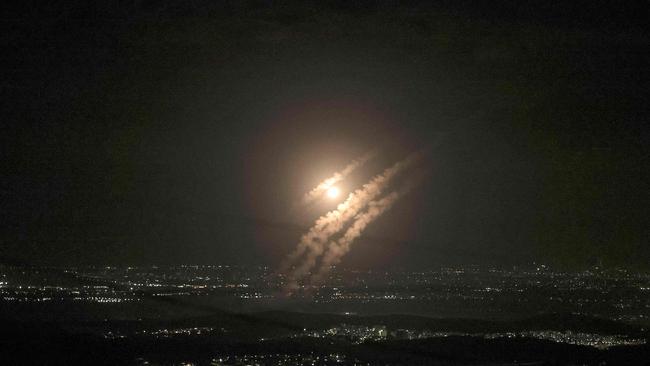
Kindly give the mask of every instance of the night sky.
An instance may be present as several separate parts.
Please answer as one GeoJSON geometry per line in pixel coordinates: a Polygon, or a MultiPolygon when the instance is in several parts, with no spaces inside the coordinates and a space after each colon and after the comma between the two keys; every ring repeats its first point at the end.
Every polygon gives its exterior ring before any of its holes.
{"type": "Polygon", "coordinates": [[[522,264],[537,261],[575,269],[596,264],[650,269],[650,139],[648,91],[650,84],[650,32],[644,27],[650,17],[648,3],[576,1],[488,2],[451,1],[428,5],[397,2],[218,2],[200,1],[132,1],[109,5],[86,2],[4,9],[2,19],[2,106],[0,204],[0,262],[38,264],[260,263],[276,266],[325,207],[297,218],[287,211],[305,191],[372,148],[380,155],[348,181],[350,190],[412,150],[431,148],[425,164],[430,177],[375,223],[342,264],[361,267],[385,266],[414,268],[453,263],[522,264]]]}

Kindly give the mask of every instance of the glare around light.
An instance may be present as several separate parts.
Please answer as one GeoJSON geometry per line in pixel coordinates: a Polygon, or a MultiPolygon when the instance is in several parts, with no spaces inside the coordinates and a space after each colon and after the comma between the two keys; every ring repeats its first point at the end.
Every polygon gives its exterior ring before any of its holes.
{"type": "Polygon", "coordinates": [[[334,198],[338,197],[338,196],[340,192],[338,188],[336,187],[330,187],[326,192],[328,197],[333,199],[334,198]]]}

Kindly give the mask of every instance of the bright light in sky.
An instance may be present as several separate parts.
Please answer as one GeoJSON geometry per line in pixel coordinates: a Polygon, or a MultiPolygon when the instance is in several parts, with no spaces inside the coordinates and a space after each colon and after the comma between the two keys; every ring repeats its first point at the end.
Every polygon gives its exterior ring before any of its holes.
{"type": "Polygon", "coordinates": [[[328,189],[327,192],[326,191],[328,197],[334,199],[332,198],[336,198],[339,194],[340,192],[338,188],[333,186],[328,189]]]}

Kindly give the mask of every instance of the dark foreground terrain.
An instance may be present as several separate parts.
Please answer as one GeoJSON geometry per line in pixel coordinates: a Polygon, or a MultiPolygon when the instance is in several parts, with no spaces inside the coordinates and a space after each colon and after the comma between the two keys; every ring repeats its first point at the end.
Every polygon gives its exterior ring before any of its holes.
{"type": "Polygon", "coordinates": [[[226,313],[169,321],[142,320],[138,321],[70,322],[63,323],[38,321],[6,322],[0,325],[0,365],[32,364],[37,365],[220,365],[273,365],[277,364],[338,365],[564,365],[650,365],[650,332],[644,329],[601,319],[555,315],[542,316],[514,321],[484,321],[464,319],[437,319],[409,316],[363,316],[267,312],[251,314],[226,313]],[[633,339],[638,343],[598,346],[579,344],[581,336],[592,342],[597,335],[606,340],[612,334],[625,335],[624,339],[633,339]],[[574,337],[567,341],[539,338],[544,334],[570,334],[574,337]]]}
{"type": "Polygon", "coordinates": [[[282,297],[282,277],[274,276],[267,267],[209,266],[182,266],[55,268],[24,266],[0,266],[0,365],[425,365],[650,365],[650,312],[650,276],[620,270],[567,273],[540,267],[525,269],[484,268],[469,266],[417,272],[336,271],[326,284],[316,289],[305,288],[305,296],[282,297]]]}

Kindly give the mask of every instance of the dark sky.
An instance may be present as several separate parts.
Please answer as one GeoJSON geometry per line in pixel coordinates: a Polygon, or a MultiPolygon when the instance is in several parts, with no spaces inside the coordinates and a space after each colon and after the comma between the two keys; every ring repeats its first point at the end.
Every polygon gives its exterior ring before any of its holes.
{"type": "Polygon", "coordinates": [[[595,263],[650,268],[650,134],[647,91],[650,86],[650,34],[644,26],[650,17],[648,3],[576,1],[491,2],[447,1],[425,6],[399,2],[220,2],[192,1],[75,3],[5,9],[2,18],[2,109],[0,203],[0,260],[42,264],[137,263],[277,263],[295,245],[311,216],[295,220],[286,211],[307,189],[371,148],[378,148],[380,156],[349,181],[358,184],[410,151],[432,145],[426,164],[431,177],[370,228],[369,236],[354,247],[344,265],[418,267],[450,263],[486,263],[511,264],[541,261],[577,268],[595,263]]]}

